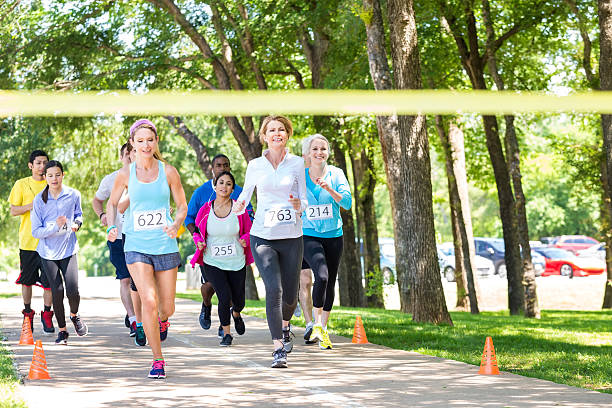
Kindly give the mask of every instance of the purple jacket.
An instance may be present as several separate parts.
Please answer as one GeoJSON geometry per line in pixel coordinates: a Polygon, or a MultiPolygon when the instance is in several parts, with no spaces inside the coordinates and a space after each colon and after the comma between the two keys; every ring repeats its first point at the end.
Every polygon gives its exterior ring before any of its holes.
{"type": "MultiPolygon", "coordinates": [[[[193,233],[194,242],[196,245],[196,251],[190,262],[193,268],[196,264],[203,265],[203,250],[198,249],[197,244],[202,241],[206,247],[206,240],[207,222],[209,214],[212,208],[212,201],[211,201],[204,204],[199,210],[195,220],[195,224],[201,233],[193,233]]],[[[251,251],[250,244],[250,231],[252,224],[252,222],[247,212],[245,210],[242,214],[238,215],[239,227],[239,239],[244,239],[248,245],[244,248],[246,265],[251,265],[254,261],[251,251]]]]}

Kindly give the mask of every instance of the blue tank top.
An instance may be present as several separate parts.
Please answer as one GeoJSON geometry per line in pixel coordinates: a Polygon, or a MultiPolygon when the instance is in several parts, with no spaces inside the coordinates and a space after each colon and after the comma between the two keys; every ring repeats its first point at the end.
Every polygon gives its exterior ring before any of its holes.
{"type": "Polygon", "coordinates": [[[136,176],[135,162],[129,165],[130,173],[128,185],[130,204],[126,212],[123,231],[126,236],[124,247],[124,252],[133,251],[153,255],[159,255],[179,252],[176,239],[171,239],[163,230],[163,226],[169,225],[173,222],[169,210],[170,189],[166,178],[164,164],[158,160],[158,175],[155,181],[148,183],[140,182],[136,176]]]}

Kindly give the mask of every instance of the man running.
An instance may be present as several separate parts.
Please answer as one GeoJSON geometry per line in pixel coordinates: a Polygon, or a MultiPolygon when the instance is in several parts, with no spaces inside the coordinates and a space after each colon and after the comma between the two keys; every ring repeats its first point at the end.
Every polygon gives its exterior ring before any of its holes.
{"type": "MultiPolygon", "coordinates": [[[[124,242],[122,238],[122,234],[123,214],[118,212],[114,223],[117,227],[118,233],[117,239],[113,242],[107,241],[109,252],[109,258],[116,270],[116,277],[120,282],[120,294],[121,300],[127,313],[130,332],[130,336],[133,337],[137,334],[137,323],[142,323],[136,316],[134,305],[138,306],[136,311],[140,312],[140,299],[137,293],[130,289],[131,279],[125,260],[124,248],[124,242]]],[[[119,169],[103,178],[96,193],[92,201],[92,205],[95,212],[98,216],[102,225],[105,227],[109,226],[104,208],[104,202],[109,198],[119,169]]],[[[120,150],[120,159],[124,166],[128,166],[131,162],[130,158],[131,144],[125,143],[120,150]]],[[[142,334],[144,337],[144,330],[142,334]]]]}
{"type": "Polygon", "coordinates": [[[11,216],[21,216],[19,232],[20,274],[15,283],[22,285],[22,296],[24,304],[23,315],[29,317],[32,331],[35,311],[31,309],[32,287],[34,285],[44,288],[43,295],[44,309],[41,313],[41,319],[44,333],[51,333],[55,331],[52,320],[53,314],[51,310],[52,304],[52,295],[46,275],[42,273],[40,257],[36,250],[39,241],[32,236],[30,213],[32,209],[34,197],[45,188],[47,184],[44,177],[44,168],[49,159],[47,154],[41,150],[35,150],[30,154],[28,165],[32,175],[18,180],[14,185],[9,195],[10,211],[11,216]]]}
{"type": "MultiPolygon", "coordinates": [[[[185,221],[185,225],[191,234],[198,232],[195,224],[195,220],[199,210],[205,203],[216,199],[216,194],[213,188],[213,180],[209,180],[194,191],[188,204],[188,209],[185,221]]],[[[212,306],[211,299],[215,292],[211,283],[204,279],[204,274],[202,274],[202,285],[200,289],[203,301],[199,321],[201,326],[204,330],[208,330],[211,325],[211,314],[212,306]]],[[[223,172],[231,172],[230,161],[226,155],[222,154],[218,154],[212,159],[213,177],[216,178],[223,172]]],[[[242,187],[236,184],[230,198],[236,200],[242,191],[242,187]]],[[[249,203],[247,210],[252,219],[252,205],[249,203]]],[[[223,330],[220,325],[219,334],[222,339],[223,336],[223,330]]]]}

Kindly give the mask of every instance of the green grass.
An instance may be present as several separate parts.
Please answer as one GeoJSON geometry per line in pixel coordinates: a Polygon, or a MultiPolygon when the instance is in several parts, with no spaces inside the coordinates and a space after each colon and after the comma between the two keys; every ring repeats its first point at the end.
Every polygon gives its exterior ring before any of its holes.
{"type": "MultiPolygon", "coordinates": [[[[352,337],[356,314],[362,317],[369,342],[397,349],[412,351],[464,362],[479,366],[486,336],[492,336],[499,367],[504,371],[525,376],[538,378],[612,394],[612,311],[542,311],[542,318],[538,320],[514,316],[508,316],[508,312],[484,312],[479,315],[473,315],[467,312],[450,312],[455,326],[412,323],[411,316],[394,310],[336,307],[333,311],[329,326],[331,333],[347,337],[352,337]]],[[[265,301],[247,301],[244,314],[265,318],[265,301]]],[[[176,296],[201,302],[200,292],[178,294],[176,296]]],[[[304,327],[303,318],[295,318],[292,323],[304,327]]]]}
{"type": "Polygon", "coordinates": [[[0,293],[0,298],[9,298],[17,296],[20,296],[20,294],[16,293],[0,293]]]}
{"type": "Polygon", "coordinates": [[[0,344],[0,408],[25,408],[27,407],[25,403],[17,394],[17,390],[19,382],[13,363],[10,352],[4,345],[0,344]]]}

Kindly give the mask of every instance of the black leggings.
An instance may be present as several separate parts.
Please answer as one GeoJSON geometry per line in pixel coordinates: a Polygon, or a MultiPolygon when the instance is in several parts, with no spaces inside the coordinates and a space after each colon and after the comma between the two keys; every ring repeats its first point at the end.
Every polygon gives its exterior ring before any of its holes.
{"type": "Polygon", "coordinates": [[[239,270],[235,271],[227,270],[223,270],[217,267],[204,263],[203,272],[206,276],[206,280],[212,284],[218,299],[218,312],[221,325],[227,327],[230,323],[230,305],[234,311],[239,313],[244,309],[245,303],[245,290],[246,266],[239,270]]]}
{"type": "Polygon", "coordinates": [[[324,238],[304,236],[304,259],[310,266],[313,272],[315,280],[312,293],[313,307],[318,308],[322,307],[324,311],[330,312],[334,303],[335,293],[335,285],[340,261],[343,249],[343,237],[329,238],[324,238]]]}
{"type": "Polygon", "coordinates": [[[66,288],[66,296],[68,299],[71,313],[78,313],[80,301],[80,297],[78,289],[78,272],[77,255],[75,254],[69,257],[59,260],[53,260],[41,259],[42,267],[47,277],[52,292],[53,306],[59,329],[66,327],[65,315],[63,299],[64,299],[64,281],[66,288]]]}
{"type": "Polygon", "coordinates": [[[266,316],[270,332],[273,340],[282,340],[282,320],[289,321],[294,313],[297,304],[300,268],[303,255],[303,244],[302,237],[288,239],[268,240],[251,235],[250,242],[253,256],[260,275],[264,282],[266,293],[266,316]]]}

